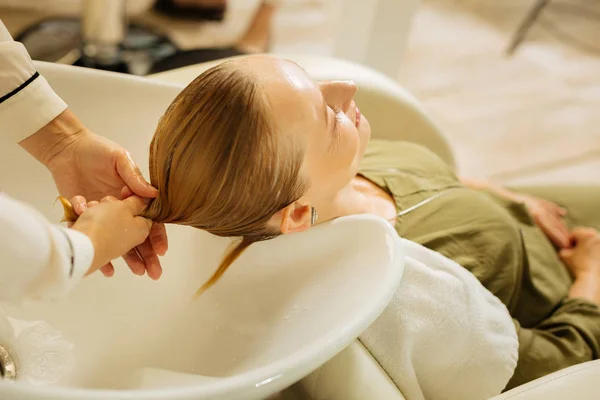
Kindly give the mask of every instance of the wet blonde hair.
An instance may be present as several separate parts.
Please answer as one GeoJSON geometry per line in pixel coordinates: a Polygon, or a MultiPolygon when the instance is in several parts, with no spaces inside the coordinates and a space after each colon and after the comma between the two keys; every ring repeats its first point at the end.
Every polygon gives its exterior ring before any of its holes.
{"type": "Polygon", "coordinates": [[[307,183],[301,178],[299,173],[303,158],[303,149],[292,140],[277,133],[269,105],[261,84],[251,72],[235,62],[226,62],[209,69],[194,80],[176,97],[160,120],[150,147],[150,176],[152,185],[159,190],[159,196],[148,205],[145,216],[156,222],[180,224],[202,229],[219,236],[241,238],[238,244],[229,250],[212,276],[199,290],[199,294],[214,284],[245,249],[255,242],[272,238],[280,234],[279,230],[266,225],[269,219],[283,208],[299,199],[307,190],[307,183]]]}

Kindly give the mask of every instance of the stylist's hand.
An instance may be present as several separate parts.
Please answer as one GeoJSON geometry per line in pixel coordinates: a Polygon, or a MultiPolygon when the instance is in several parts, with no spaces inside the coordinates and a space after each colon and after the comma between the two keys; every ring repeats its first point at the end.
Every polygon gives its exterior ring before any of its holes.
{"type": "MultiPolygon", "coordinates": [[[[153,198],[157,196],[157,190],[147,183],[128,152],[116,143],[90,132],[68,108],[56,118],[37,132],[21,142],[21,146],[48,168],[51,173],[60,194],[68,199],[79,194],[89,201],[98,201],[106,196],[121,198],[121,192],[125,186],[134,194],[143,198],[153,198]]],[[[137,251],[126,254],[123,258],[132,270],[161,268],[157,255],[164,255],[169,247],[164,224],[153,224],[150,238],[139,246],[137,251]]],[[[72,201],[74,210],[79,216],[85,210],[85,202],[72,201]]]]}
{"type": "MultiPolygon", "coordinates": [[[[149,235],[152,222],[138,215],[146,208],[143,200],[135,195],[123,200],[118,200],[110,195],[102,199],[100,203],[94,202],[87,205],[87,209],[81,215],[71,228],[87,235],[93,243],[95,253],[92,265],[88,271],[88,274],[92,273],[104,266],[109,265],[112,260],[125,254],[144,242],[149,235]]],[[[152,278],[157,279],[160,275],[161,270],[152,269],[147,272],[152,278]]]]}
{"type": "MultiPolygon", "coordinates": [[[[53,177],[60,194],[68,198],[77,195],[81,195],[90,201],[97,201],[106,196],[120,198],[123,188],[127,187],[134,194],[143,198],[154,198],[159,192],[145,181],[138,167],[132,159],[128,151],[112,141],[84,129],[77,135],[75,140],[49,160],[47,166],[53,177]]],[[[124,259],[132,270],[151,270],[161,268],[160,261],[156,255],[164,255],[168,248],[168,241],[164,224],[153,224],[150,238],[139,246],[138,250],[124,255],[124,259]]],[[[74,201],[73,205],[75,212],[79,215],[85,210],[80,202],[74,201]]]]}
{"type": "MultiPolygon", "coordinates": [[[[85,130],[78,135],[76,140],[51,159],[47,165],[56,183],[59,192],[66,197],[81,195],[89,201],[99,200],[105,196],[109,195],[120,199],[123,188],[127,186],[137,197],[150,198],[156,197],[158,191],[145,181],[139,169],[127,151],[112,141],[85,130]]],[[[160,261],[157,255],[163,256],[169,248],[164,224],[153,224],[151,234],[148,240],[141,242],[137,248],[122,254],[125,261],[133,272],[144,274],[144,271],[161,271],[160,261]]],[[[85,207],[82,202],[74,200],[72,204],[75,212],[79,215],[84,211],[85,207]]],[[[112,268],[108,266],[102,270],[106,276],[112,276],[112,268]]]]}

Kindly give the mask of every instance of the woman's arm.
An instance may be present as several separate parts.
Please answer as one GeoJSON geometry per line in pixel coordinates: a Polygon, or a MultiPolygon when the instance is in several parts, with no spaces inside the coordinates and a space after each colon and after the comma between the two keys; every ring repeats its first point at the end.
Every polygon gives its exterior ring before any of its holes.
{"type": "Polygon", "coordinates": [[[559,307],[546,319],[531,329],[526,329],[518,325],[517,330],[519,341],[519,361],[515,372],[506,389],[510,389],[551,373],[567,367],[596,359],[600,356],[600,310],[595,304],[579,298],[569,298],[563,300],[559,307]]]}
{"type": "Polygon", "coordinates": [[[525,204],[525,196],[507,189],[499,185],[486,180],[473,179],[461,177],[459,179],[462,184],[472,189],[479,190],[488,190],[494,192],[502,197],[515,202],[525,204]]]}
{"type": "Polygon", "coordinates": [[[554,244],[560,248],[570,248],[572,244],[570,231],[563,218],[568,213],[565,209],[556,204],[549,201],[525,194],[513,191],[488,181],[465,178],[459,178],[462,184],[474,190],[486,190],[500,197],[512,202],[524,205],[531,216],[537,225],[554,244]]]}

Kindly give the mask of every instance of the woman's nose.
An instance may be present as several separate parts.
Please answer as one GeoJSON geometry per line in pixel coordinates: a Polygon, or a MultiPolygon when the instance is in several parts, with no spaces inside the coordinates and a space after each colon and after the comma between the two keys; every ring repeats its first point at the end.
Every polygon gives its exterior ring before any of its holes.
{"type": "Polygon", "coordinates": [[[350,107],[356,94],[358,89],[354,81],[344,81],[341,89],[343,102],[341,107],[344,113],[346,113],[350,107]]]}
{"type": "Polygon", "coordinates": [[[355,95],[358,89],[353,80],[338,80],[336,81],[326,81],[319,84],[324,97],[328,101],[330,105],[335,106],[346,114],[351,105],[355,95]]]}

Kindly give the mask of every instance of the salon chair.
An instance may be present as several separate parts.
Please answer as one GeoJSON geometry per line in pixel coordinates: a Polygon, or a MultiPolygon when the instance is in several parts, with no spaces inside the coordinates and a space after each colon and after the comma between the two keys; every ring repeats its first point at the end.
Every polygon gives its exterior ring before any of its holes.
{"type": "MultiPolygon", "coordinates": [[[[413,141],[428,147],[435,152],[450,165],[456,165],[451,147],[443,133],[427,115],[416,99],[405,90],[395,81],[369,68],[343,60],[319,57],[280,54],[280,56],[296,61],[316,80],[353,79],[359,88],[355,99],[371,123],[373,137],[380,138],[413,141]]],[[[397,387],[375,359],[361,343],[359,338],[324,365],[296,384],[309,400],[403,400],[402,388],[397,387]]],[[[600,398],[600,390],[597,383],[600,376],[600,360],[570,367],[498,395],[492,400],[596,400],[600,398]]],[[[186,85],[202,72],[221,61],[189,66],[148,76],[152,79],[186,85]]]]}

